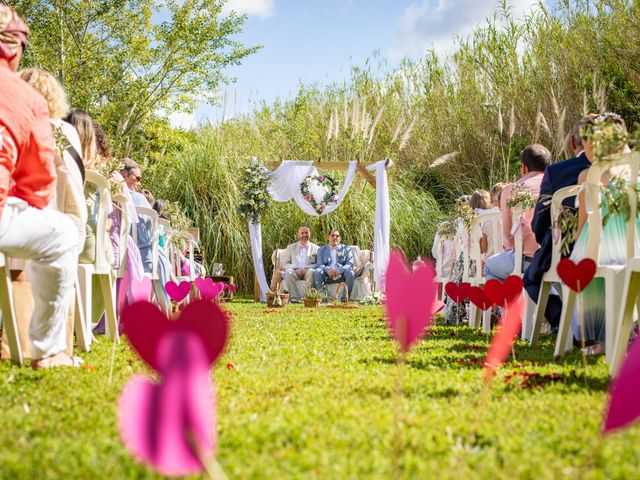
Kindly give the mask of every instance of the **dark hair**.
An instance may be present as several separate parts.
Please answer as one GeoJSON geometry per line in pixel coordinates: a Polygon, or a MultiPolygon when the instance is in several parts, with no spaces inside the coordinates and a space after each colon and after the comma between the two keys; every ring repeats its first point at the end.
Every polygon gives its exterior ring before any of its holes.
{"type": "Polygon", "coordinates": [[[140,165],[136,162],[133,160],[129,158],[124,158],[123,161],[123,166],[122,171],[126,173],[128,175],[130,175],[134,169],[138,169],[142,170],[140,165]]]}
{"type": "Polygon", "coordinates": [[[158,213],[159,217],[164,219],[168,219],[165,214],[164,212],[166,205],[166,201],[162,199],[158,199],[153,202],[152,208],[158,213]]]}
{"type": "Polygon", "coordinates": [[[107,136],[102,126],[95,122],[94,123],[94,128],[98,153],[98,154],[104,158],[109,159],[113,157],[112,152],[109,145],[109,141],[107,136]]]}
{"type": "Polygon", "coordinates": [[[529,171],[538,172],[543,172],[550,163],[552,157],[550,152],[547,148],[540,144],[531,144],[524,148],[520,154],[521,162],[526,166],[529,171]]]}

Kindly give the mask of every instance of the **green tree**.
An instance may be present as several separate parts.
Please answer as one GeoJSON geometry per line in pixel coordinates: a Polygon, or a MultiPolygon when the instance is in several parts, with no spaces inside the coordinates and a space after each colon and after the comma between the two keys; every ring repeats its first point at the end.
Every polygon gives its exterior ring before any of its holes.
{"type": "Polygon", "coordinates": [[[243,58],[257,51],[257,46],[247,47],[233,39],[246,20],[246,16],[221,16],[223,1],[219,0],[62,0],[17,0],[13,5],[29,24],[32,31],[30,48],[23,64],[37,66],[55,74],[64,86],[72,105],[88,110],[110,132],[116,153],[124,156],[142,152],[140,143],[145,137],[144,130],[150,124],[157,124],[156,119],[161,113],[177,110],[191,112],[199,101],[214,102],[217,90],[228,81],[224,74],[226,66],[239,64],[243,58]]]}

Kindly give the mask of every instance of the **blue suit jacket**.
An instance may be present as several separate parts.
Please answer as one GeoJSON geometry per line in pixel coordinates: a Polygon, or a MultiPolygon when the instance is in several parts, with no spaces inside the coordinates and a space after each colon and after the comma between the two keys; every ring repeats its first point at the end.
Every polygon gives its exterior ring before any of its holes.
{"type": "MultiPolygon", "coordinates": [[[[545,170],[541,185],[539,198],[535,208],[534,216],[532,222],[532,229],[540,246],[525,274],[525,284],[539,284],[544,273],[550,268],[552,247],[551,214],[550,197],[559,189],[577,184],[578,178],[580,173],[592,165],[583,153],[577,157],[554,164],[548,166],[545,170]]],[[[574,208],[575,202],[575,197],[569,197],[562,203],[569,207],[574,208]]]]}
{"type": "MultiPolygon", "coordinates": [[[[337,270],[342,274],[347,270],[353,270],[353,258],[350,248],[343,244],[339,244],[337,248],[337,260],[338,266],[337,270]]],[[[326,270],[327,269],[332,268],[331,261],[331,253],[329,244],[326,244],[318,249],[316,263],[313,268],[326,270]]]]}

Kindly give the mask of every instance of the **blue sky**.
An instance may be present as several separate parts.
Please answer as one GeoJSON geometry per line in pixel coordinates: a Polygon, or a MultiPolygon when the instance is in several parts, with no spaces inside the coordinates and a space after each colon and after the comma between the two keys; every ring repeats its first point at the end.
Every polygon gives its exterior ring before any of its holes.
{"type": "MultiPolygon", "coordinates": [[[[228,75],[237,79],[235,83],[227,87],[227,117],[251,111],[253,105],[261,99],[271,102],[277,97],[286,98],[294,95],[300,82],[325,84],[348,78],[351,65],[363,65],[376,51],[390,63],[395,65],[404,55],[415,59],[431,47],[441,52],[449,49],[455,36],[468,34],[477,23],[482,23],[498,4],[496,0],[228,0],[225,9],[249,15],[244,30],[236,39],[247,45],[260,44],[264,47],[256,54],[245,59],[241,65],[227,70],[228,75]]],[[[222,109],[202,104],[193,115],[177,112],[171,116],[172,123],[187,126],[206,121],[219,122],[222,116],[222,109]]],[[[529,10],[535,0],[509,0],[518,16],[529,10]]]]}

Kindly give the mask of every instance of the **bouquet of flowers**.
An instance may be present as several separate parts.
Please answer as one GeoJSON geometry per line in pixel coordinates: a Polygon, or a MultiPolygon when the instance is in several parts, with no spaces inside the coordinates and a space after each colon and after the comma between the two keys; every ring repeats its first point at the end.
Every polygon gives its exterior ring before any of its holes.
{"type": "Polygon", "coordinates": [[[244,187],[242,194],[242,199],[237,209],[242,216],[254,223],[259,223],[262,212],[269,206],[270,197],[267,189],[269,181],[268,172],[265,166],[254,158],[253,158],[250,163],[243,171],[241,182],[244,187]]]}
{"type": "Polygon", "coordinates": [[[456,204],[454,210],[454,216],[461,219],[464,225],[467,229],[471,228],[472,223],[477,216],[477,212],[470,206],[468,202],[456,200],[456,204]]]}
{"type": "Polygon", "coordinates": [[[447,220],[441,223],[438,228],[437,232],[441,238],[450,240],[454,240],[457,230],[456,224],[455,220],[451,219],[452,220],[447,220]]]}

